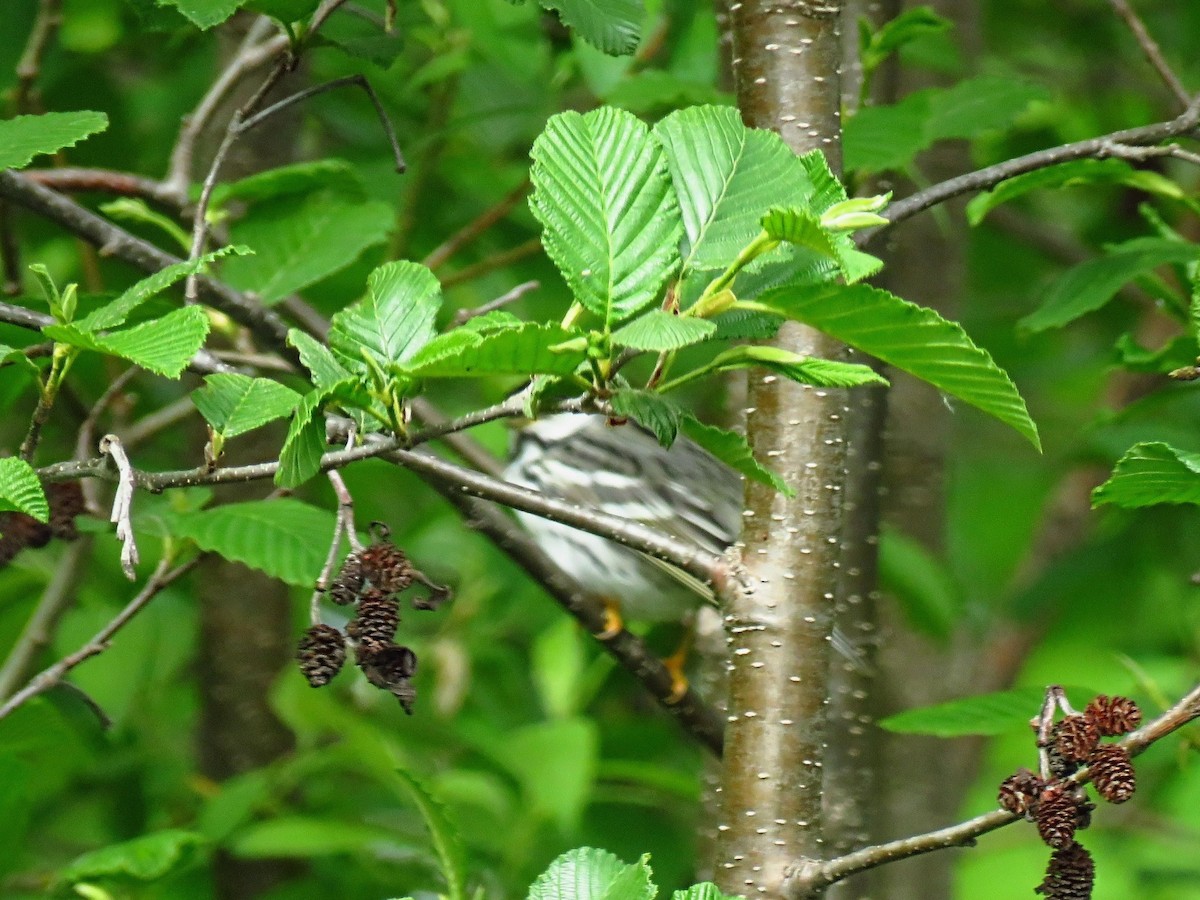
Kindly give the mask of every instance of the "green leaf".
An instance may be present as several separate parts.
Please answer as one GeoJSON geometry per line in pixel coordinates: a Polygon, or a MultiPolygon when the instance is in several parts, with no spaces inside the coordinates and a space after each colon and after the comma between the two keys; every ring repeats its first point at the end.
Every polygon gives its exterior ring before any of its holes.
{"type": "Polygon", "coordinates": [[[414,777],[403,770],[396,770],[395,777],[404,791],[416,804],[429,830],[448,890],[448,900],[466,900],[466,867],[464,846],[461,838],[448,817],[445,807],[434,799],[423,785],[414,777]]]}
{"type": "Polygon", "coordinates": [[[613,410],[617,415],[630,418],[653,433],[663,447],[670,447],[674,442],[682,423],[683,409],[674,401],[656,392],[626,388],[622,388],[612,393],[610,400],[613,410]]]}
{"type": "Polygon", "coordinates": [[[288,331],[288,343],[296,349],[304,365],[310,372],[311,380],[315,387],[325,389],[352,377],[352,373],[340,364],[331,351],[322,343],[305,332],[293,328],[288,331]]]}
{"type": "Polygon", "coordinates": [[[1160,238],[1137,238],[1111,248],[1106,255],[1083,263],[1071,269],[1046,291],[1042,307],[1018,321],[1019,327],[1035,332],[1061,326],[1104,306],[1124,284],[1164,264],[1192,263],[1200,259],[1200,245],[1160,238]]]}
{"type": "Polygon", "coordinates": [[[571,111],[554,116],[533,145],[531,178],[535,187],[529,204],[543,228],[543,244],[581,305],[602,319],[606,330],[652,304],[679,263],[678,244],[682,226],[662,150],[643,123],[622,110],[604,107],[584,115],[571,111]]]}
{"type": "Polygon", "coordinates": [[[958,324],[946,320],[932,310],[912,304],[882,290],[861,284],[848,286],[786,287],[765,292],[756,302],[817,329],[924,380],[1013,427],[1040,450],[1039,434],[1015,385],[985,350],[978,347],[958,324]]]}
{"type": "Polygon", "coordinates": [[[25,514],[43,523],[49,522],[49,508],[41,483],[32,467],[25,461],[17,457],[2,457],[0,461],[0,509],[17,511],[25,514]]]}
{"type": "Polygon", "coordinates": [[[508,328],[481,335],[475,332],[458,329],[439,337],[452,340],[446,346],[435,347],[436,340],[428,344],[403,367],[404,374],[418,378],[474,377],[492,375],[566,375],[572,373],[585,359],[585,350],[562,349],[562,345],[579,335],[555,325],[526,323],[517,328],[508,328]]]}
{"type": "Polygon", "coordinates": [[[295,22],[309,17],[320,5],[320,0],[249,0],[245,4],[247,9],[256,11],[274,18],[285,23],[295,22]]]}
{"type": "Polygon", "coordinates": [[[328,341],[335,356],[351,371],[362,372],[366,370],[362,353],[369,352],[382,367],[404,363],[435,336],[434,319],[442,303],[440,283],[427,267],[408,261],[385,263],[373,271],[368,280],[368,296],[332,316],[328,341]]]}
{"type": "Polygon", "coordinates": [[[307,481],[319,472],[321,459],[326,449],[326,430],[324,418],[321,414],[323,405],[329,400],[335,387],[357,382],[344,381],[332,386],[317,389],[303,396],[292,418],[279,458],[279,467],[273,480],[281,487],[294,488],[307,481]]]}
{"type": "Polygon", "coordinates": [[[258,570],[292,585],[311,588],[320,572],[333,534],[335,518],[332,512],[289,498],[230,504],[177,517],[172,524],[172,534],[194,541],[202,549],[258,570]]]}
{"type": "Polygon", "coordinates": [[[964,596],[961,588],[942,564],[920,543],[893,529],[885,529],[880,536],[879,551],[879,577],[881,586],[895,597],[909,622],[915,629],[941,641],[946,640],[961,619],[964,607],[964,596]]]}
{"type": "Polygon", "coordinates": [[[333,188],[347,199],[366,200],[365,192],[353,166],[345,160],[331,158],[307,161],[266,170],[231,183],[217,185],[213,193],[213,206],[222,206],[234,199],[252,203],[289,194],[312,193],[333,188]]]}
{"type": "MultiPolygon", "coordinates": [[[[950,21],[938,15],[927,5],[906,10],[883,25],[873,34],[866,31],[861,35],[860,52],[863,68],[869,72],[877,68],[889,55],[917,38],[948,31],[953,25],[950,21]]],[[[859,19],[868,26],[865,19],[859,19]]]]}
{"type": "Polygon", "coordinates": [[[985,132],[1007,127],[1032,103],[1049,99],[1049,92],[1042,86],[1013,77],[997,75],[983,75],[961,81],[945,89],[931,89],[930,117],[925,126],[925,136],[930,144],[940,140],[956,138],[973,138],[985,132]]]}
{"type": "Polygon", "coordinates": [[[1045,692],[1042,688],[1030,687],[969,697],[920,708],[907,710],[881,720],[878,724],[887,730],[898,733],[923,734],[945,738],[979,735],[991,736],[1020,731],[1028,731],[1030,718],[1038,713],[1042,705],[1045,692]]]}
{"type": "Polygon", "coordinates": [[[690,108],[673,113],[656,124],[654,132],[663,145],[682,216],[686,236],[684,246],[685,270],[698,269],[722,270],[735,260],[741,250],[760,232],[762,215],[773,205],[809,208],[815,192],[802,162],[775,132],[745,127],[736,108],[709,106],[690,108]]]}
{"type": "Polygon", "coordinates": [[[534,723],[504,733],[491,752],[520,785],[531,813],[550,818],[566,832],[577,827],[594,786],[599,748],[599,738],[595,722],[581,717],[534,723]]]}
{"type": "Polygon", "coordinates": [[[707,372],[729,371],[749,367],[759,367],[768,369],[800,383],[823,387],[853,387],[872,384],[886,386],[890,383],[870,366],[804,356],[781,348],[758,345],[746,345],[732,348],[723,352],[713,359],[702,371],[707,372]]]}
{"type": "Polygon", "coordinates": [[[247,2],[247,0],[158,0],[159,5],[173,6],[196,26],[205,30],[225,21],[247,2]]]}
{"type": "Polygon", "coordinates": [[[707,319],[679,316],[663,310],[656,309],[645,313],[613,332],[612,339],[617,345],[645,351],[664,352],[675,350],[708,340],[716,334],[717,326],[707,319]]]}
{"type": "Polygon", "coordinates": [[[686,890],[678,890],[673,893],[672,900],[738,900],[738,898],[724,894],[714,883],[706,882],[691,887],[686,890]]]}
{"type": "Polygon", "coordinates": [[[265,378],[254,378],[239,374],[218,373],[206,376],[205,387],[192,392],[191,397],[194,404],[215,431],[227,438],[231,438],[254,429],[275,419],[286,417],[298,406],[301,395],[276,381],[265,378]]]}
{"type": "Polygon", "coordinates": [[[131,328],[113,332],[96,341],[102,351],[118,355],[148,370],[170,378],[178,378],[191,359],[204,345],[209,329],[209,320],[206,312],[202,307],[190,306],[172,312],[158,319],[145,322],[131,328]]]}
{"type": "Polygon", "coordinates": [[[527,900],[617,900],[609,891],[627,870],[637,868],[623,862],[616,856],[604,850],[585,847],[569,851],[558,857],[530,888],[527,900]]]}
{"type": "Polygon", "coordinates": [[[924,127],[930,116],[930,98],[927,91],[918,91],[889,106],[863,106],[844,123],[843,140],[844,166],[846,170],[861,173],[902,170],[908,167],[916,155],[928,145],[924,127]]]}
{"type": "Polygon", "coordinates": [[[1200,453],[1184,451],[1161,442],[1143,442],[1131,447],[1117,463],[1111,476],[1091,493],[1093,506],[1111,504],[1127,508],[1136,508],[1160,504],[1200,504],[1200,453]]]}
{"type": "Polygon", "coordinates": [[[211,262],[229,255],[243,255],[252,252],[244,246],[228,246],[206,254],[193,261],[183,261],[168,266],[134,284],[113,300],[83,318],[73,322],[74,327],[84,332],[96,332],[117,327],[124,323],[133,311],[150,299],[194,273],[201,272],[211,262]]]}
{"type": "Polygon", "coordinates": [[[281,857],[302,859],[341,854],[361,854],[365,857],[374,857],[380,850],[398,843],[398,837],[393,829],[338,819],[293,815],[286,815],[255,823],[239,831],[230,843],[230,849],[235,856],[248,859],[281,857]]]}
{"type": "Polygon", "coordinates": [[[1135,169],[1131,164],[1121,159],[1110,158],[1101,160],[1093,159],[1074,160],[1029,172],[1001,182],[992,189],[976,196],[966,206],[969,223],[977,226],[992,209],[1034,190],[1109,184],[1120,184],[1153,194],[1174,199],[1184,199],[1186,195],[1176,183],[1155,172],[1135,169]]]}
{"type": "Polygon", "coordinates": [[[17,169],[25,167],[36,155],[53,153],[61,149],[72,146],[92,134],[105,130],[108,125],[108,118],[104,113],[84,110],[71,112],[51,112],[38,115],[22,115],[0,121],[0,169],[10,168],[17,169]]]}
{"type": "Polygon", "coordinates": [[[231,227],[232,239],[254,249],[255,256],[229,261],[224,270],[225,279],[236,288],[256,292],[261,302],[271,304],[352,264],[366,248],[385,242],[394,224],[394,212],[389,204],[378,201],[366,201],[331,189],[310,193],[287,194],[256,204],[244,219],[231,227]]]}
{"type": "Polygon", "coordinates": [[[152,833],[83,854],[67,865],[59,874],[61,879],[69,883],[105,878],[124,877],[148,882],[163,878],[193,860],[195,851],[205,844],[204,838],[198,833],[180,830],[166,830],[152,833]]]}
{"type": "Polygon", "coordinates": [[[645,14],[643,0],[541,0],[542,7],[556,11],[564,24],[572,29],[587,42],[609,55],[630,55],[636,50],[641,36],[641,24],[645,14]]]}
{"type": "Polygon", "coordinates": [[[758,463],[745,439],[737,433],[705,424],[690,416],[683,418],[683,430],[690,438],[719,460],[748,478],[771,487],[787,496],[794,496],[795,492],[778,474],[758,463]]]}
{"type": "Polygon", "coordinates": [[[172,240],[186,253],[190,250],[191,242],[190,235],[172,218],[151,208],[145,201],[139,198],[121,197],[101,205],[99,210],[111,219],[150,226],[157,229],[172,240]]]}
{"type": "Polygon", "coordinates": [[[1120,365],[1133,372],[1166,374],[1176,369],[1195,364],[1200,351],[1196,338],[1191,335],[1179,335],[1157,349],[1151,350],[1144,348],[1137,343],[1137,339],[1131,333],[1124,333],[1117,341],[1115,347],[1120,365]]]}

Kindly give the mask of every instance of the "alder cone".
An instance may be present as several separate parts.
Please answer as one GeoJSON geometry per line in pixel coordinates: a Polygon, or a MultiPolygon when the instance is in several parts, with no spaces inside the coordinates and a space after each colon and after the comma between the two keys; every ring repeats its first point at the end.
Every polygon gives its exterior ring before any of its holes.
{"type": "Polygon", "coordinates": [[[1098,695],[1087,707],[1084,714],[1093,720],[1102,736],[1120,736],[1134,731],[1142,722],[1142,713],[1136,702],[1129,698],[1121,696],[1098,695]]]}
{"type": "Polygon", "coordinates": [[[1003,808],[1017,815],[1025,815],[1035,808],[1039,797],[1046,783],[1031,771],[1023,768],[1007,778],[999,786],[998,801],[1003,808]]]}
{"type": "Polygon", "coordinates": [[[1036,810],[1035,819],[1039,834],[1044,842],[1052,848],[1061,849],[1071,844],[1080,821],[1079,807],[1081,802],[1075,795],[1073,787],[1053,786],[1042,791],[1036,810]]]}
{"type": "Polygon", "coordinates": [[[329,597],[335,604],[344,606],[355,604],[364,589],[366,578],[357,554],[352,553],[348,556],[343,565],[329,592],[329,597]]]}
{"type": "Polygon", "coordinates": [[[1078,843],[1073,842],[1064,847],[1054,851],[1050,859],[1045,877],[1034,892],[1045,895],[1048,900],[1090,900],[1094,883],[1095,871],[1094,861],[1088,851],[1078,843]]]}
{"type": "Polygon", "coordinates": [[[363,573],[373,586],[387,593],[397,593],[411,585],[415,577],[413,568],[403,551],[390,542],[382,541],[364,548],[358,555],[363,573]]]}
{"type": "Polygon", "coordinates": [[[1108,744],[1097,749],[1090,760],[1092,782],[1100,796],[1108,802],[1116,804],[1122,803],[1131,798],[1136,788],[1136,778],[1135,771],[1127,750],[1122,746],[1115,744],[1108,744]]]}
{"type": "Polygon", "coordinates": [[[1068,716],[1055,726],[1054,735],[1056,749],[1063,759],[1072,762],[1082,762],[1087,760],[1099,742],[1100,732],[1092,717],[1077,714],[1068,716]]]}
{"type": "Polygon", "coordinates": [[[347,634],[358,642],[363,650],[369,654],[378,652],[392,644],[399,622],[398,604],[394,597],[377,589],[373,588],[366,591],[359,602],[357,617],[347,625],[347,634]]]}
{"type": "Polygon", "coordinates": [[[343,635],[334,627],[323,624],[318,624],[309,628],[302,637],[297,648],[297,657],[302,672],[312,687],[321,687],[327,684],[341,668],[345,660],[345,643],[343,635]]]}

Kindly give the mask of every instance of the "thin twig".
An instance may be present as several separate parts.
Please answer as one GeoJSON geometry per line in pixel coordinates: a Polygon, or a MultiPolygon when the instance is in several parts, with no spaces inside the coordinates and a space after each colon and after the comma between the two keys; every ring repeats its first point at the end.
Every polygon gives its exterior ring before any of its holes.
{"type": "Polygon", "coordinates": [[[534,237],[508,250],[497,253],[440,279],[443,287],[447,289],[452,286],[479,278],[535,254],[541,250],[541,238],[534,237]]]}
{"type": "Polygon", "coordinates": [[[499,201],[452,235],[425,257],[421,264],[435,271],[463,247],[476,239],[488,229],[506,216],[526,194],[532,185],[527,176],[522,182],[499,201]]]}
{"type": "Polygon", "coordinates": [[[57,191],[66,192],[87,191],[141,198],[163,205],[178,213],[184,208],[177,195],[157,180],[124,172],[105,169],[68,167],[64,168],[26,170],[25,174],[31,179],[42,185],[57,191]]]}
{"type": "Polygon", "coordinates": [[[1155,144],[1167,139],[1192,133],[1200,124],[1200,94],[1189,103],[1184,113],[1170,121],[1115,132],[1102,136],[1034,152],[946,180],[894,203],[881,213],[889,224],[857,233],[855,240],[861,247],[881,232],[931,207],[965,193],[988,189],[1009,178],[1067,161],[1088,158],[1102,158],[1116,146],[1137,146],[1155,144]]]}
{"type": "Polygon", "coordinates": [[[173,569],[169,569],[170,561],[166,558],[161,560],[148,582],[128,604],[88,642],[73,653],[65,657],[43,671],[5,701],[0,708],[0,721],[26,702],[59,684],[70,671],[86,660],[107,650],[113,637],[130,621],[162,590],[192,569],[203,556],[197,557],[173,569]]]}
{"type": "Polygon", "coordinates": [[[1185,109],[1191,101],[1191,97],[1181,81],[1165,59],[1157,43],[1149,33],[1142,21],[1126,0],[1109,0],[1111,6],[1122,19],[1134,37],[1145,56],[1164,83],[1185,109]]]}
{"type": "Polygon", "coordinates": [[[526,294],[539,288],[541,283],[536,280],[531,280],[518,285],[502,295],[475,308],[458,310],[452,318],[452,326],[457,327],[462,325],[474,318],[502,308],[518,300],[526,294]]]}

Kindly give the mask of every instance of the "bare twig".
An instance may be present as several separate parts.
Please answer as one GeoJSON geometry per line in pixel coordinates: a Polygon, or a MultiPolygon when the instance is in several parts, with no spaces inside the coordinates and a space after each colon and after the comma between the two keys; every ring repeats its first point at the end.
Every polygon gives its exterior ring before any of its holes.
{"type": "Polygon", "coordinates": [[[456,312],[452,320],[452,325],[456,327],[464,324],[472,319],[496,310],[517,301],[526,294],[539,288],[541,283],[536,280],[531,280],[518,285],[502,295],[473,309],[461,309],[456,312]]]}
{"type": "Polygon", "coordinates": [[[176,194],[167,188],[165,184],[153,179],[124,172],[105,169],[67,167],[62,168],[26,170],[24,174],[37,183],[54,190],[63,192],[90,191],[116,195],[143,198],[167,207],[176,212],[181,212],[184,207],[176,194]]]}
{"type": "Polygon", "coordinates": [[[18,296],[22,290],[22,276],[20,258],[20,246],[14,228],[11,206],[7,201],[0,201],[0,264],[3,270],[3,284],[0,290],[7,296],[18,296]]]}
{"type": "Polygon", "coordinates": [[[89,642],[43,671],[5,701],[0,708],[0,720],[4,719],[23,704],[59,684],[70,671],[86,660],[107,650],[113,637],[130,621],[162,590],[192,569],[203,558],[199,556],[171,570],[170,561],[164,557],[146,584],[121,612],[102,628],[89,642]]]}
{"type": "Polygon", "coordinates": [[[476,279],[535,254],[541,250],[541,238],[534,237],[508,250],[497,253],[440,279],[443,287],[446,288],[476,279]]]}
{"type": "Polygon", "coordinates": [[[1166,61],[1157,43],[1147,30],[1143,22],[1126,0],[1108,0],[1114,11],[1119,15],[1133,35],[1143,53],[1164,83],[1185,109],[1191,101],[1191,97],[1177,75],[1166,61]]]}
{"type": "Polygon", "coordinates": [[[499,201],[452,235],[423,259],[421,263],[431,269],[436,270],[464,246],[475,240],[488,229],[506,216],[525,195],[532,185],[527,176],[522,182],[499,201]]]}
{"type": "Polygon", "coordinates": [[[14,99],[15,107],[19,113],[29,112],[32,107],[31,103],[34,85],[40,74],[42,61],[48,48],[62,21],[61,0],[41,0],[34,24],[21,56],[16,66],[17,84],[14,99]]]}
{"type": "Polygon", "coordinates": [[[135,565],[140,561],[131,519],[133,493],[137,486],[137,477],[120,440],[116,435],[106,434],[99,443],[100,452],[111,458],[116,465],[118,476],[118,484],[109,521],[116,524],[116,537],[122,544],[121,560],[122,568],[127,578],[132,581],[136,579],[135,565]]]}
{"type": "Polygon", "coordinates": [[[1181,115],[1169,121],[1120,131],[1106,135],[1039,151],[1015,158],[941,182],[894,203],[882,212],[889,224],[872,230],[859,232],[855,241],[861,246],[881,232],[924,210],[965,193],[988,189],[1005,180],[1021,174],[1068,161],[1087,158],[1102,158],[1116,147],[1152,145],[1171,138],[1191,134],[1200,124],[1200,95],[1197,95],[1181,115]]]}

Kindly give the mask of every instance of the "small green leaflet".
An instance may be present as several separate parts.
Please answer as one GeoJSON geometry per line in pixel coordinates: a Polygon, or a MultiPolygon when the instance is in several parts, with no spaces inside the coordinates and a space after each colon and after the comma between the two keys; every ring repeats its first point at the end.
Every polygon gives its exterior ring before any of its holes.
{"type": "Polygon", "coordinates": [[[22,115],[0,121],[0,171],[7,168],[20,169],[29,164],[36,155],[49,154],[73,145],[92,134],[105,130],[108,125],[108,118],[103,112],[86,111],[50,112],[39,115],[22,115]]]}
{"type": "Polygon", "coordinates": [[[652,432],[663,447],[670,447],[676,439],[684,413],[683,408],[673,400],[656,392],[626,388],[614,391],[610,399],[611,408],[617,415],[630,418],[652,432]]]}
{"type": "Polygon", "coordinates": [[[340,363],[351,371],[364,373],[368,370],[362,353],[370,353],[381,367],[404,363],[435,336],[434,320],[442,302],[440,283],[427,267],[408,261],[386,263],[374,270],[368,278],[368,296],[333,315],[331,321],[328,344],[340,363]]]}
{"type": "Polygon", "coordinates": [[[1157,237],[1133,239],[1110,248],[1105,256],[1090,260],[1071,269],[1055,283],[1045,295],[1041,307],[1018,322],[1019,327],[1035,332],[1061,326],[1104,306],[1124,284],[1162,265],[1196,263],[1200,258],[1200,244],[1157,237]]]}
{"type": "Polygon", "coordinates": [[[778,347],[754,345],[741,345],[722,352],[701,371],[708,372],[727,371],[750,367],[761,367],[779,373],[796,382],[821,387],[854,387],[866,385],[876,385],[887,386],[890,382],[867,365],[804,356],[778,347]]]}
{"type": "Polygon", "coordinates": [[[259,570],[292,585],[311,588],[320,572],[334,528],[335,517],[332,512],[289,498],[224,505],[178,517],[172,524],[172,534],[192,540],[202,549],[259,570]]]}
{"type": "Polygon", "coordinates": [[[331,397],[337,387],[352,389],[358,385],[357,379],[349,379],[331,386],[316,389],[303,396],[292,418],[279,458],[279,467],[274,478],[275,483],[282,487],[296,487],[310,479],[320,471],[321,458],[327,448],[325,422],[321,412],[323,406],[331,397]]]}
{"type": "Polygon", "coordinates": [[[934,311],[903,300],[883,290],[860,284],[846,286],[784,287],[766,291],[754,303],[804,323],[922,379],[1010,425],[1040,450],[1040,438],[1025,404],[1008,375],[998,367],[987,352],[977,347],[960,325],[946,320],[934,311]]]}
{"type": "Polygon", "coordinates": [[[43,523],[49,522],[49,507],[41,483],[33,469],[28,463],[17,457],[2,457],[0,461],[0,510],[12,510],[26,514],[43,523]]]}
{"type": "Polygon", "coordinates": [[[301,395],[276,381],[264,378],[254,378],[239,374],[218,373],[206,376],[204,387],[193,392],[191,397],[196,407],[216,432],[228,439],[259,427],[275,419],[285,417],[298,407],[301,395]]]}
{"type": "Polygon", "coordinates": [[[59,877],[64,881],[70,883],[102,879],[125,878],[145,882],[157,881],[183,866],[193,862],[197,851],[207,843],[201,834],[193,832],[173,829],[154,832],[92,851],[78,857],[59,872],[59,877]]]}
{"type": "Polygon", "coordinates": [[[1161,442],[1143,442],[1131,447],[1117,463],[1111,476],[1091,493],[1093,506],[1108,504],[1129,508],[1136,508],[1161,504],[1200,504],[1200,453],[1184,451],[1161,442]]]}
{"type": "Polygon", "coordinates": [[[203,346],[209,330],[209,319],[204,309],[197,306],[189,306],[171,312],[159,318],[141,323],[133,327],[100,335],[81,329],[78,324],[45,326],[42,330],[45,335],[55,341],[79,348],[122,357],[145,369],[170,378],[178,378],[191,359],[203,346]]]}
{"type": "Polygon", "coordinates": [[[534,187],[530,207],[543,227],[543,244],[576,298],[589,311],[601,319],[606,330],[648,307],[679,264],[678,245],[683,226],[661,146],[652,138],[646,125],[626,111],[604,106],[584,115],[570,111],[552,117],[530,151],[534,162],[530,175],[534,187]]]}
{"type": "Polygon", "coordinates": [[[705,319],[675,315],[659,308],[645,313],[613,332],[612,339],[617,345],[645,351],[660,352],[672,351],[707,340],[715,335],[718,326],[705,319]]]}

